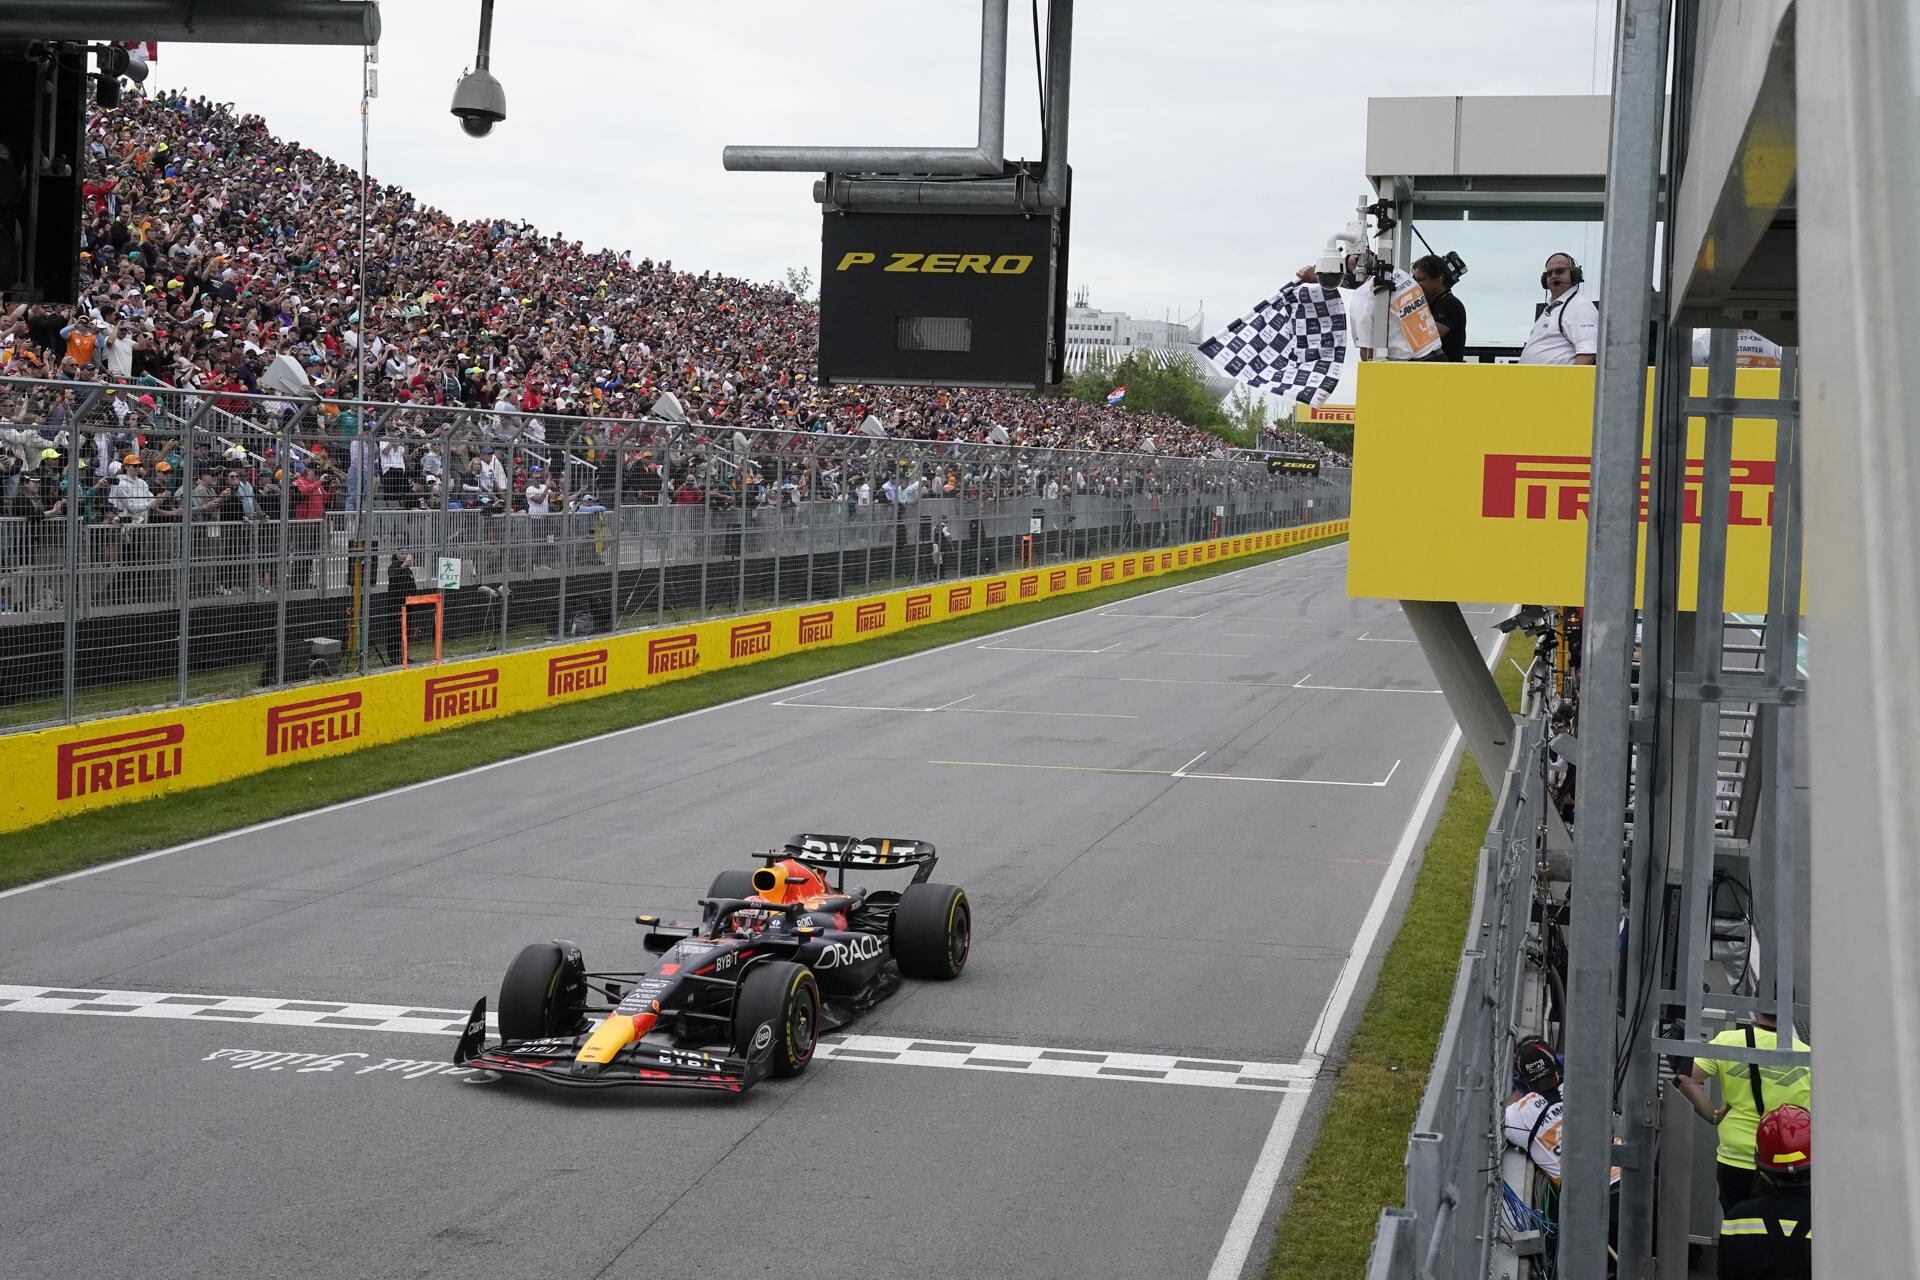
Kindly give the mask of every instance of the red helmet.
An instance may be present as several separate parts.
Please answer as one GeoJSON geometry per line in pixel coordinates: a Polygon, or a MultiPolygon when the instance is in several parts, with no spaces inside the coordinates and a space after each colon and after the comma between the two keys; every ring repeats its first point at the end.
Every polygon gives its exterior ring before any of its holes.
{"type": "Polygon", "coordinates": [[[1756,1162],[1761,1171],[1767,1172],[1809,1168],[1811,1161],[1811,1117],[1807,1110],[1796,1105],[1783,1105],[1767,1113],[1758,1124],[1756,1162]]]}

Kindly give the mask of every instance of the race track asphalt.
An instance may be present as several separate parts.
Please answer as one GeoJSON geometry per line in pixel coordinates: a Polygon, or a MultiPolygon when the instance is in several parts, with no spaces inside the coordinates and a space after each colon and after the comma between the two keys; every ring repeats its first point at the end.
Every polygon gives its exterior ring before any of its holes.
{"type": "Polygon", "coordinates": [[[0,899],[1,1276],[225,1277],[830,1275],[836,1277],[1178,1277],[1209,1273],[1283,1099],[1313,1086],[1308,1043],[1452,723],[1396,605],[1345,597],[1345,548],[1332,547],[189,848],[0,899]],[[931,839],[941,851],[936,879],[965,886],[975,903],[976,947],[955,984],[910,984],[798,1080],[769,1082],[741,1099],[656,1093],[563,1094],[469,1079],[446,1070],[454,1022],[528,940],[573,938],[593,968],[638,967],[637,909],[686,916],[714,874],[802,830],[931,839]]]}

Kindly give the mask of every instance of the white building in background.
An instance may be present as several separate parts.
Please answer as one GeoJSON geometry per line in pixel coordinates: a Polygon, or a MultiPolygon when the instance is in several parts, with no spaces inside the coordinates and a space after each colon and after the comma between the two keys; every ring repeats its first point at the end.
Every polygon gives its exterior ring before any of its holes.
{"type": "Polygon", "coordinates": [[[1204,334],[1204,313],[1198,312],[1188,320],[1158,319],[1137,319],[1125,313],[1091,308],[1087,288],[1080,288],[1066,314],[1064,369],[1068,376],[1082,372],[1098,357],[1116,364],[1130,356],[1141,355],[1160,365],[1182,356],[1190,360],[1210,389],[1224,398],[1234,384],[1199,353],[1198,345],[1204,334]]]}

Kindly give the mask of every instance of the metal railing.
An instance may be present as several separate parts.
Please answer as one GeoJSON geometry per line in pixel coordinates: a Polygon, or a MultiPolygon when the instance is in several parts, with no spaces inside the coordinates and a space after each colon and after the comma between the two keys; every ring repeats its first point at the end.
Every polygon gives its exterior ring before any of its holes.
{"type": "MultiPolygon", "coordinates": [[[[409,593],[440,593],[444,658],[889,589],[916,583],[1345,518],[1351,472],[1332,468],[1312,477],[1270,474],[1262,462],[738,429],[722,425],[283,399],[171,388],[0,380],[0,732],[171,705],[383,666],[401,660],[400,603],[409,593]]],[[[429,636],[406,638],[410,662],[435,653],[429,636]]]]}
{"type": "Polygon", "coordinates": [[[1503,1186],[1504,1120],[1513,1050],[1518,1038],[1541,1031],[1523,996],[1542,940],[1535,907],[1547,816],[1544,768],[1546,715],[1544,711],[1523,722],[1478,860],[1473,906],[1445,1026],[1406,1153],[1406,1208],[1384,1210],[1377,1228],[1367,1280],[1413,1280],[1417,1277],[1478,1277],[1515,1272],[1494,1267],[1512,1234],[1503,1186]]]}

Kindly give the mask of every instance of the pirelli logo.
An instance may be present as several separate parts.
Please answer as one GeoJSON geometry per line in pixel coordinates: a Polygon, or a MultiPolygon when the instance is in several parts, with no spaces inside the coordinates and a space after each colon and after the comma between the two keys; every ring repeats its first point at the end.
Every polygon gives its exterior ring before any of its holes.
{"type": "Polygon", "coordinates": [[[66,801],[77,797],[152,785],[182,775],[185,726],[177,723],[61,744],[56,751],[56,799],[66,801]]]}
{"type": "Polygon", "coordinates": [[[1209,542],[1206,547],[1206,559],[1213,560],[1217,558],[1219,549],[1218,544],[1209,542]]]}
{"type": "Polygon", "coordinates": [[[606,686],[609,672],[609,651],[605,648],[554,657],[548,660],[547,693],[550,698],[577,693],[606,686]]]}
{"type": "Polygon", "coordinates": [[[1023,575],[1019,580],[1018,597],[1024,600],[1038,597],[1039,588],[1039,574],[1023,575]]]}
{"type": "Polygon", "coordinates": [[[1160,569],[1164,571],[1168,569],[1172,566],[1174,557],[1172,552],[1162,552],[1160,558],[1160,569]]]}
{"type": "Polygon", "coordinates": [[[1234,554],[1242,554],[1246,549],[1245,538],[1235,538],[1233,548],[1234,554]]]}
{"type": "Polygon", "coordinates": [[[1129,557],[1122,561],[1122,579],[1134,577],[1137,570],[1137,563],[1135,558],[1129,557]]]}
{"type": "MultiPolygon", "coordinates": [[[[1573,522],[1587,519],[1591,474],[1590,458],[1582,455],[1487,454],[1483,461],[1482,518],[1573,522]]],[[[1774,515],[1775,462],[1769,460],[1735,458],[1730,461],[1726,522],[1731,526],[1771,527],[1774,515]]],[[[1683,471],[1682,523],[1701,524],[1705,466],[1703,459],[1687,459],[1683,471]]],[[[1640,521],[1646,520],[1650,463],[1643,458],[1640,479],[1640,521]]]]}
{"type": "Polygon", "coordinates": [[[1110,560],[1100,563],[1099,572],[1100,581],[1105,582],[1115,579],[1116,566],[1115,562],[1110,560]]]}
{"type": "Polygon", "coordinates": [[[797,622],[797,641],[803,645],[831,640],[833,636],[834,614],[832,609],[810,613],[804,613],[799,616],[797,622]]]}
{"type": "Polygon", "coordinates": [[[973,596],[973,586],[968,586],[950,588],[948,595],[948,610],[950,614],[967,611],[972,608],[973,596]]]}
{"type": "Polygon", "coordinates": [[[729,643],[730,659],[737,660],[770,653],[772,640],[773,622],[769,620],[734,625],[730,630],[729,643]]]}
{"type": "Polygon", "coordinates": [[[1007,597],[1008,583],[1004,580],[995,580],[986,584],[985,602],[988,607],[1005,604],[1007,597]]]}
{"type": "Polygon", "coordinates": [[[1050,593],[1057,593],[1065,590],[1068,583],[1068,572],[1064,570],[1050,571],[1048,589],[1050,593]]]}
{"type": "Polygon", "coordinates": [[[649,639],[647,653],[647,671],[651,676],[696,668],[699,662],[696,632],[649,639]]]}
{"type": "Polygon", "coordinates": [[[855,612],[855,629],[857,634],[884,630],[886,623],[886,601],[877,601],[857,605],[855,612]]]}
{"type": "Polygon", "coordinates": [[[1189,550],[1185,548],[1180,548],[1177,553],[1177,563],[1181,566],[1186,566],[1189,562],[1189,550]]]}
{"type": "Polygon", "coordinates": [[[431,723],[446,719],[463,717],[494,709],[498,706],[500,673],[497,667],[447,676],[428,678],[424,683],[424,722],[431,723]]]}
{"type": "Polygon", "coordinates": [[[904,606],[904,616],[907,623],[931,619],[933,599],[931,592],[907,596],[904,606]]]}
{"type": "Polygon", "coordinates": [[[265,755],[272,756],[310,749],[331,743],[355,739],[361,736],[361,711],[363,695],[356,690],[319,698],[271,706],[267,709],[265,719],[265,755]]]}
{"type": "Polygon", "coordinates": [[[1093,567],[1089,565],[1076,566],[1075,575],[1075,585],[1080,586],[1092,585],[1093,580],[1093,567]]]}

